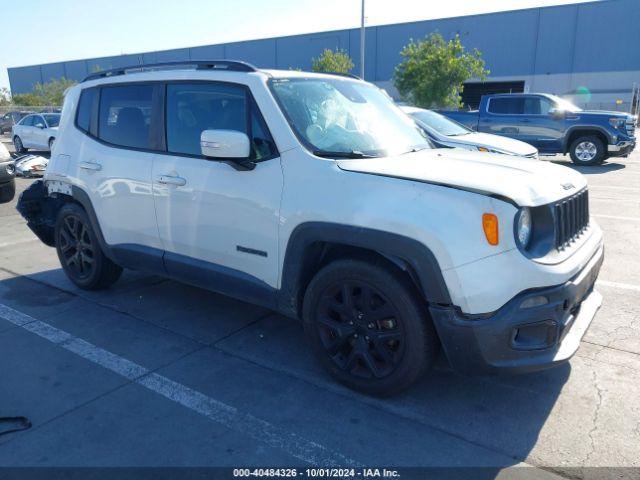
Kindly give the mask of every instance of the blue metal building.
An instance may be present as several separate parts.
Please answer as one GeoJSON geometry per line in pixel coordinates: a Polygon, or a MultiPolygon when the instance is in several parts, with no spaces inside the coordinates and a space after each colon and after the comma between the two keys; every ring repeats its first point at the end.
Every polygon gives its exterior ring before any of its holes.
{"type": "MultiPolygon", "coordinates": [[[[460,33],[467,48],[479,48],[491,73],[489,79],[493,89],[510,88],[554,93],[573,98],[578,103],[597,108],[627,108],[634,83],[640,83],[640,0],[602,0],[584,3],[370,27],[366,29],[365,77],[395,93],[391,81],[395,67],[400,61],[399,51],[412,39],[418,39],[437,30],[447,38],[460,33]]],[[[244,60],[264,68],[295,68],[310,69],[312,59],[326,49],[340,48],[346,50],[356,64],[355,72],[359,70],[359,29],[350,29],[161,51],[69,61],[7,69],[13,93],[30,92],[35,83],[62,77],[79,80],[97,68],[103,69],[167,61],[214,59],[231,59],[244,60]]]]}

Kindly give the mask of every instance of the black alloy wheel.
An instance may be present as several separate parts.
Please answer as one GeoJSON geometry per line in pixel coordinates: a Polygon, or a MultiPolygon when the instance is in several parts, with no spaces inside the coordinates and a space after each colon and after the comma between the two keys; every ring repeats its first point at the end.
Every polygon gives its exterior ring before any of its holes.
{"type": "Polygon", "coordinates": [[[320,301],[317,319],[319,326],[320,337],[328,355],[339,368],[354,376],[364,378],[382,378],[393,372],[403,354],[404,334],[398,311],[384,294],[373,287],[363,283],[346,281],[334,284],[325,293],[320,301]]]}
{"type": "Polygon", "coordinates": [[[79,280],[83,280],[89,278],[93,273],[95,266],[95,247],[89,234],[88,227],[78,215],[66,215],[59,231],[58,236],[57,243],[63,263],[66,271],[79,280]]]}
{"type": "Polygon", "coordinates": [[[94,231],[90,220],[83,208],[74,203],[68,203],[63,206],[58,214],[54,235],[57,253],[61,264],[69,279],[80,288],[88,290],[96,290],[106,288],[116,282],[122,273],[122,268],[105,255],[94,231]]]}
{"type": "Polygon", "coordinates": [[[408,387],[424,374],[433,363],[439,349],[439,340],[425,302],[411,280],[392,265],[380,259],[345,258],[331,262],[317,272],[306,289],[304,296],[302,316],[306,333],[312,348],[321,364],[337,380],[350,388],[369,394],[380,396],[392,395],[408,387]]]}

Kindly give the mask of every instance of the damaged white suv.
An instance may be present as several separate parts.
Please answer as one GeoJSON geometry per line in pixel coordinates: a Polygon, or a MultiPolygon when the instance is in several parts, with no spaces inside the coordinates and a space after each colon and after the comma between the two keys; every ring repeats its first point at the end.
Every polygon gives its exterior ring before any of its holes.
{"type": "Polygon", "coordinates": [[[35,233],[48,245],[55,247],[65,272],[77,286],[91,290],[110,286],[125,267],[151,272],[258,304],[302,320],[312,348],[328,371],[347,386],[374,394],[391,394],[408,386],[431,366],[441,346],[453,368],[465,373],[523,372],[552,366],[571,358],[602,301],[593,287],[603,260],[602,232],[589,216],[587,185],[580,173],[548,162],[446,149],[433,149],[412,121],[378,87],[347,76],[260,70],[239,61],[213,61],[139,67],[96,73],[67,92],[57,141],[45,177],[22,195],[18,207],[35,233]]]}

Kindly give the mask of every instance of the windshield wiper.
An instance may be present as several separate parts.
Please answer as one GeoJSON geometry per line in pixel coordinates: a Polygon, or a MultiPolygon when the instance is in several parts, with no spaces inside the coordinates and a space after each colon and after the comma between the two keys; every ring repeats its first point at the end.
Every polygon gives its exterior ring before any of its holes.
{"type": "Polygon", "coordinates": [[[414,147],[409,150],[402,153],[403,155],[405,154],[417,152],[424,150],[431,149],[434,147],[430,146],[423,146],[421,147],[414,147]]]}
{"type": "Polygon", "coordinates": [[[317,156],[321,157],[330,158],[347,158],[351,159],[372,158],[380,158],[376,155],[366,154],[360,151],[334,151],[318,150],[314,150],[312,153],[317,156]]]}

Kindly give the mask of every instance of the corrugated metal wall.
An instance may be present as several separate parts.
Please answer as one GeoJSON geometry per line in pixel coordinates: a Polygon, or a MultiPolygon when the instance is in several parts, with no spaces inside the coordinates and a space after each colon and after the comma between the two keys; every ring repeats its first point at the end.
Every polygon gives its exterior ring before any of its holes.
{"type": "MultiPolygon", "coordinates": [[[[373,27],[367,27],[366,80],[381,82],[390,81],[395,67],[400,60],[399,52],[412,38],[418,39],[437,30],[446,37],[459,33],[463,35],[466,48],[477,48],[481,51],[493,78],[505,77],[602,72],[617,72],[640,71],[640,0],[604,0],[600,2],[541,8],[373,27]]],[[[264,68],[292,68],[311,69],[311,57],[316,57],[326,48],[341,48],[347,51],[356,64],[355,72],[359,70],[359,29],[335,31],[127,55],[80,60],[8,69],[11,88],[14,93],[29,92],[35,83],[61,77],[80,80],[98,66],[102,69],[166,61],[209,59],[230,59],[243,60],[264,68]]]]}

